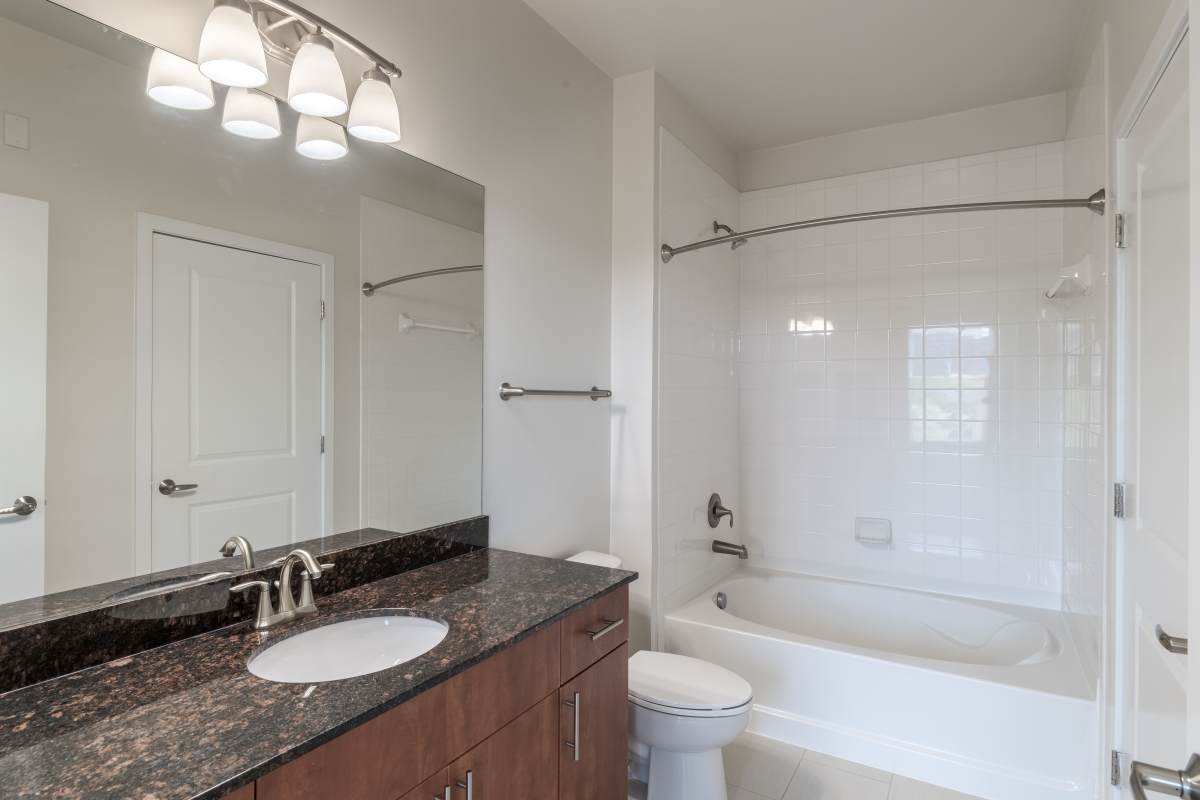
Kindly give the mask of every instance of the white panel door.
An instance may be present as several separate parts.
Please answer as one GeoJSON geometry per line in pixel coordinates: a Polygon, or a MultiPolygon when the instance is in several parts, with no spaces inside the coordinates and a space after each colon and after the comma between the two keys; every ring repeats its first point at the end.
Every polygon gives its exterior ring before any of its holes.
{"type": "Polygon", "coordinates": [[[232,534],[243,535],[262,549],[322,535],[322,471],[321,438],[322,400],[321,268],[314,264],[157,233],[153,237],[152,476],[152,568],[158,570],[217,557],[220,545],[232,534]],[[159,487],[164,479],[195,488],[164,494],[159,487]]]}
{"type": "MultiPolygon", "coordinates": [[[[0,392],[0,508],[29,507],[13,502],[27,496],[44,505],[45,469],[48,239],[48,205],[41,201],[0,193],[0,340],[3,344],[3,388],[0,392]]],[[[9,513],[0,515],[0,603],[44,594],[44,510],[38,506],[31,514],[9,513]]]]}
{"type": "MultiPolygon", "coordinates": [[[[1118,523],[1118,608],[1123,617],[1117,644],[1119,745],[1137,761],[1179,771],[1186,765],[1196,743],[1190,734],[1200,723],[1188,715],[1189,672],[1195,673],[1200,652],[1189,656],[1173,651],[1167,636],[1196,639],[1198,621],[1188,613],[1189,578],[1200,566],[1200,549],[1189,542],[1195,535],[1189,499],[1189,471],[1198,467],[1190,462],[1189,429],[1196,419],[1189,387],[1189,331],[1193,310],[1188,290],[1193,279],[1190,260],[1188,58],[1186,41],[1176,52],[1128,138],[1120,146],[1120,210],[1126,217],[1127,247],[1120,253],[1117,331],[1120,360],[1117,403],[1118,479],[1128,485],[1127,517],[1118,523]]],[[[1127,781],[1121,796],[1133,796],[1127,781]]]]}

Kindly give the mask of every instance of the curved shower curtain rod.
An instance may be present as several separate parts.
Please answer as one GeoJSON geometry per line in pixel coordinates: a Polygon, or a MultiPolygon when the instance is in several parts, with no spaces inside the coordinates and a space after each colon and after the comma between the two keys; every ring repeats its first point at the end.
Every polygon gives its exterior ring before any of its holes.
{"type": "Polygon", "coordinates": [[[414,273],[393,278],[377,283],[364,282],[361,288],[362,294],[367,297],[371,296],[379,289],[396,283],[405,282],[418,279],[465,272],[479,271],[483,270],[483,265],[469,265],[443,268],[414,273]]]}
{"type": "Polygon", "coordinates": [[[663,243],[660,252],[663,263],[669,262],[675,255],[731,242],[734,247],[748,239],[774,234],[831,225],[862,221],[871,221],[931,214],[1001,210],[1059,208],[1086,208],[1102,216],[1105,212],[1106,198],[1104,188],[1085,199],[1061,199],[1005,201],[949,204],[855,213],[800,221],[728,234],[676,247],[663,243]]]}

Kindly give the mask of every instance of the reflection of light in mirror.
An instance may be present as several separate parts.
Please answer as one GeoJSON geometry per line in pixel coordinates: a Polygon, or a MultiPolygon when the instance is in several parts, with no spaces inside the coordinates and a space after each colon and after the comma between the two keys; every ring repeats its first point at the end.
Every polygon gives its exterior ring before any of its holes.
{"type": "Polygon", "coordinates": [[[148,69],[146,92],[151,99],[168,106],[185,110],[201,110],[211,108],[214,104],[214,96],[211,82],[203,76],[195,63],[169,52],[155,48],[148,69]]]}
{"type": "Polygon", "coordinates": [[[222,127],[229,132],[239,136],[254,139],[271,139],[280,136],[281,128],[278,107],[275,99],[256,90],[235,87],[228,90],[223,111],[222,127]]]}
{"type": "Polygon", "coordinates": [[[303,156],[318,160],[331,160],[341,158],[348,153],[344,129],[335,123],[322,117],[301,115],[297,128],[296,151],[303,156]]]}

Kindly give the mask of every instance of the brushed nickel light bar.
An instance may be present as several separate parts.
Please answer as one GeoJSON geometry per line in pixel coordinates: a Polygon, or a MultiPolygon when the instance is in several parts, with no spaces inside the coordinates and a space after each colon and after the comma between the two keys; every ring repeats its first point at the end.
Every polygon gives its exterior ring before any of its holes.
{"type": "Polygon", "coordinates": [[[663,243],[660,252],[663,263],[668,263],[675,255],[727,243],[735,247],[745,240],[774,234],[845,223],[891,219],[931,214],[1027,209],[1072,208],[1086,208],[1099,215],[1104,215],[1106,203],[1105,189],[1101,189],[1085,199],[1055,199],[961,203],[864,212],[806,220],[732,233],[676,247],[663,243]]]}
{"type": "MultiPolygon", "coordinates": [[[[293,19],[298,20],[319,31],[359,54],[365,60],[372,63],[385,74],[392,78],[399,78],[403,74],[398,66],[342,29],[290,0],[252,0],[255,4],[271,8],[293,19]]],[[[270,27],[276,27],[281,23],[277,22],[270,27]]]]}

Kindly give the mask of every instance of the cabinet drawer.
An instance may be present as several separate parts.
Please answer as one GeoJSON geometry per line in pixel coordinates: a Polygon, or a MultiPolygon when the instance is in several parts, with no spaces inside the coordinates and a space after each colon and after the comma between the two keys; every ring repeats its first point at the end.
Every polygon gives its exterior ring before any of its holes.
{"type": "Polygon", "coordinates": [[[559,800],[608,800],[625,797],[627,793],[628,729],[628,647],[623,644],[562,687],[560,691],[560,741],[564,744],[559,750],[559,800]]]}
{"type": "Polygon", "coordinates": [[[628,586],[622,586],[580,609],[562,621],[561,654],[561,674],[564,681],[575,676],[628,640],[628,586]]]}
{"type": "Polygon", "coordinates": [[[560,638],[559,627],[556,623],[450,679],[446,684],[446,732],[449,758],[460,756],[556,690],[561,683],[559,668],[560,638]]]}

